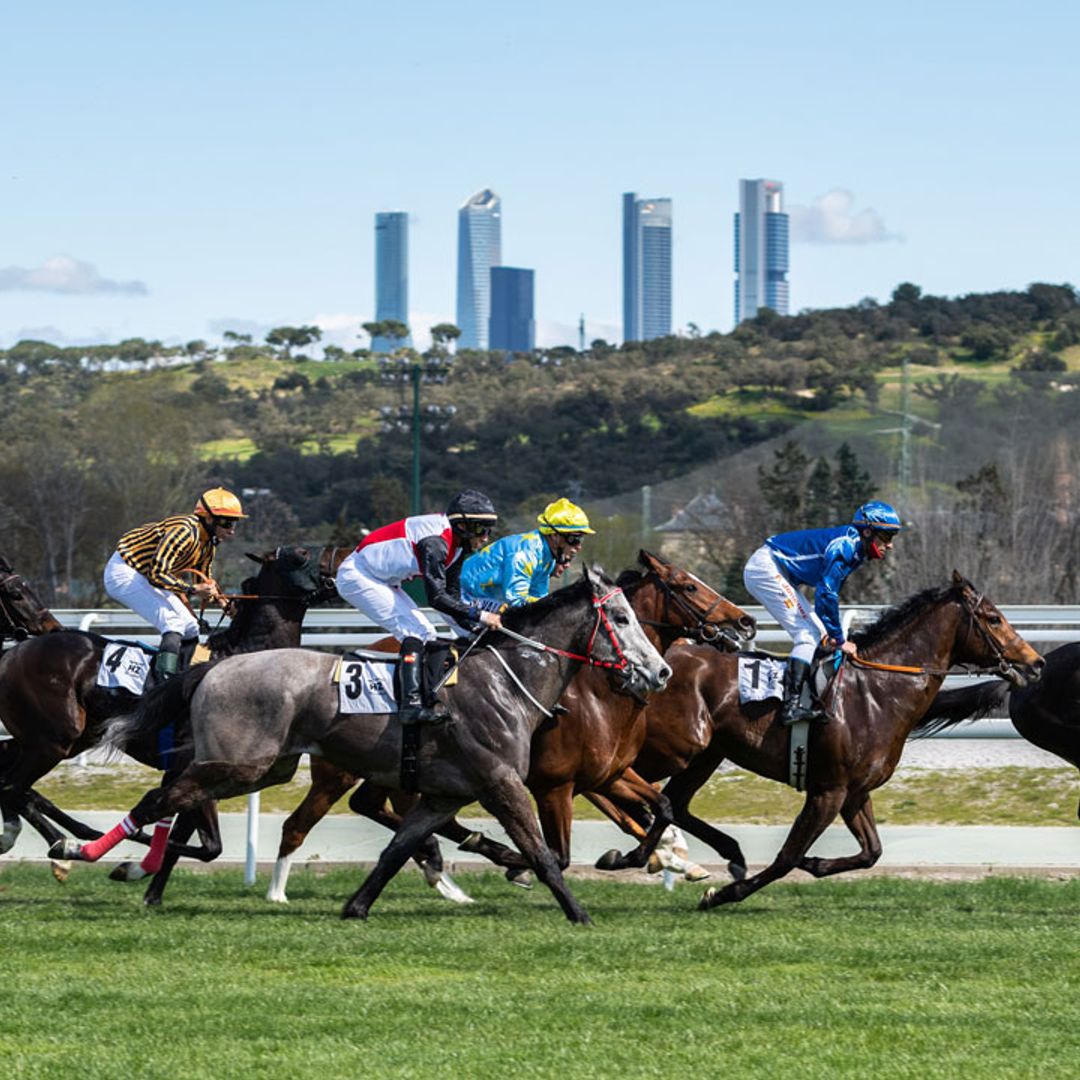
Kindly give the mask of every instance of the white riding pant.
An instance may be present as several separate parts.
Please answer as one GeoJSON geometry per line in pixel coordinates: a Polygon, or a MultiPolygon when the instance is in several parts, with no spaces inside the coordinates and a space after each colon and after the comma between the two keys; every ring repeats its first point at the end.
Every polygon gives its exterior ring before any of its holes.
{"type": "Polygon", "coordinates": [[[783,629],[792,637],[794,644],[790,654],[792,658],[810,662],[818,645],[826,633],[823,623],[813,611],[805,598],[779,569],[768,546],[763,544],[749,559],[744,569],[744,583],[747,589],[778,622],[783,629]]]}
{"type": "Polygon", "coordinates": [[[197,638],[200,626],[196,618],[178,595],[152,585],[147,578],[126,563],[118,552],[111,557],[104,570],[103,581],[106,592],[110,597],[138,614],[155,626],[159,633],[176,632],[186,639],[197,638]]]}
{"type": "Polygon", "coordinates": [[[354,551],[340,564],[336,577],[337,592],[341,597],[400,641],[413,636],[425,642],[436,640],[438,636],[434,626],[400,585],[392,585],[369,576],[359,564],[358,553],[354,551]]]}

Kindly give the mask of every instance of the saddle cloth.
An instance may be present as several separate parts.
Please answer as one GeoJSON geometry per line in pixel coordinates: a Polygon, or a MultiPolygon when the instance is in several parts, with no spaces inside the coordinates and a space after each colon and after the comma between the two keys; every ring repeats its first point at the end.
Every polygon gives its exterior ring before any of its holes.
{"type": "Polygon", "coordinates": [[[772,698],[783,699],[783,678],[786,662],[755,654],[740,654],[738,660],[738,674],[740,703],[762,701],[772,698]]]}
{"type": "Polygon", "coordinates": [[[150,669],[151,658],[156,652],[138,643],[110,641],[105,646],[96,679],[96,685],[103,688],[125,690],[134,695],[142,695],[150,669]]]}
{"type": "Polygon", "coordinates": [[[383,659],[348,660],[341,657],[333,669],[332,680],[339,688],[339,712],[346,714],[376,714],[397,713],[398,705],[395,690],[395,669],[397,665],[397,657],[383,659]]]}

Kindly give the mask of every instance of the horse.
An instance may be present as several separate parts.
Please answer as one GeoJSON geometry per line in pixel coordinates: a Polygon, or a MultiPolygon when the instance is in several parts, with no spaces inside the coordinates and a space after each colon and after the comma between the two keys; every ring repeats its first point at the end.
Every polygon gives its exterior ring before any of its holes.
{"type": "MultiPolygon", "coordinates": [[[[882,852],[869,793],[891,778],[908,736],[924,716],[950,667],[957,664],[985,665],[1017,687],[1036,681],[1045,661],[1017,635],[1000,611],[955,570],[950,586],[927,589],[883,613],[873,625],[853,635],[859,658],[844,660],[826,693],[827,723],[811,723],[806,800],[774,862],[756,875],[734,874],[734,881],[721,889],[710,888],[700,901],[701,910],[739,901],[799,867],[817,877],[873,866],[882,852]],[[839,813],[859,844],[859,854],[839,858],[807,857],[807,851],[839,813]]],[[[787,783],[790,729],[780,724],[778,700],[740,704],[737,657],[690,644],[677,644],[665,655],[673,670],[668,689],[652,697],[646,709],[647,739],[633,768],[649,781],[671,778],[663,789],[678,827],[715,847],[736,866],[745,867],[745,858],[735,840],[690,813],[689,801],[725,759],[762,776],[787,783]]],[[[623,805],[623,812],[640,813],[640,807],[623,805]]]]}
{"type": "Polygon", "coordinates": [[[23,577],[17,573],[6,559],[0,556],[0,652],[7,640],[21,641],[32,635],[39,635],[64,630],[63,626],[42,602],[35,591],[23,577]]]}
{"type": "MultiPolygon", "coordinates": [[[[666,805],[654,788],[627,771],[637,754],[646,734],[639,700],[612,692],[607,679],[596,669],[584,668],[574,677],[561,700],[558,718],[542,725],[534,736],[526,785],[537,803],[543,835],[563,870],[569,865],[574,794],[598,794],[598,798],[624,790],[649,802],[656,811],[651,842],[643,847],[645,860],[670,820],[666,805]]],[[[655,648],[663,655],[678,637],[731,648],[754,637],[755,620],[689,572],[644,549],[638,555],[639,570],[625,570],[617,580],[655,648]]],[[[344,793],[356,784],[358,777],[314,756],[311,762],[312,784],[303,801],[283,823],[278,856],[267,895],[270,901],[287,902],[286,888],[292,857],[312,829],[344,793]]],[[[468,829],[455,819],[438,829],[439,834],[508,868],[508,880],[522,884],[525,864],[517,852],[468,829]]],[[[350,808],[395,831],[401,825],[401,814],[410,804],[402,795],[368,781],[350,798],[350,808]]],[[[461,902],[464,895],[440,886],[441,893],[461,902]]],[[[379,645],[396,650],[397,642],[388,638],[379,645]]]]}
{"type": "Polygon", "coordinates": [[[1044,656],[1046,665],[1040,680],[1033,685],[1016,688],[997,679],[939,692],[913,733],[915,737],[926,737],[968,719],[978,719],[991,715],[1002,715],[1006,708],[1016,730],[1031,743],[1055,754],[1080,769],[1080,641],[1057,647],[1044,656]]]}
{"type": "MultiPolygon", "coordinates": [[[[132,699],[95,685],[107,639],[89,632],[64,631],[30,639],[0,656],[0,714],[11,735],[0,771],[0,803],[5,827],[0,842],[0,854],[12,849],[24,818],[52,845],[62,838],[57,823],[86,841],[98,838],[101,834],[67,815],[32,789],[34,784],[59,763],[99,744],[108,719],[131,707],[132,699]]],[[[212,661],[234,654],[299,644],[302,620],[309,603],[327,592],[327,583],[310,551],[302,547],[284,547],[262,554],[248,554],[260,567],[256,577],[243,583],[245,595],[235,600],[231,625],[207,639],[212,661]]],[[[215,807],[209,805],[176,821],[165,865],[148,888],[146,903],[158,904],[176,856],[183,853],[208,862],[222,850],[215,807]],[[203,845],[197,849],[182,846],[196,827],[203,845]]],[[[133,753],[142,763],[162,767],[158,746],[149,744],[133,753]]],[[[123,863],[113,874],[124,881],[141,876],[138,870],[123,863]]],[[[190,671],[171,681],[183,685],[190,671]]]]}
{"type": "MultiPolygon", "coordinates": [[[[418,726],[416,785],[420,797],[358,891],[347,901],[342,916],[365,918],[381,890],[423,840],[467,804],[479,800],[501,823],[573,923],[588,923],[590,918],[567,887],[556,861],[541,839],[524,784],[532,736],[583,662],[603,668],[618,687],[639,696],[664,685],[671,671],[650,643],[622,592],[597,569],[585,569],[580,580],[547,598],[504,614],[502,631],[482,632],[458,662],[456,684],[444,688],[450,721],[418,726]]],[[[391,787],[400,786],[404,732],[397,713],[361,715],[338,713],[338,688],[332,681],[339,658],[301,650],[282,650],[271,657],[257,654],[226,659],[205,674],[187,703],[169,687],[111,725],[109,741],[120,748],[151,736],[165,721],[181,720],[192,741],[190,765],[163,787],[149,792],[106,838],[118,843],[126,831],[208,799],[244,794],[291,778],[303,753],[316,753],[338,767],[391,787]]],[[[82,851],[70,843],[57,845],[58,856],[81,857],[82,851]]]]}

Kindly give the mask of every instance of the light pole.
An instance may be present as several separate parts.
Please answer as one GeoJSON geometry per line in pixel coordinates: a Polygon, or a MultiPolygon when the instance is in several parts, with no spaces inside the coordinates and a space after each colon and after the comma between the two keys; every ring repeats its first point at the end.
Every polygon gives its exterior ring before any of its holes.
{"type": "Polygon", "coordinates": [[[407,381],[411,385],[412,393],[411,409],[403,404],[396,410],[386,406],[381,410],[384,432],[394,430],[403,431],[412,429],[412,456],[411,515],[421,514],[421,468],[420,464],[421,432],[431,433],[445,429],[449,420],[457,411],[454,405],[439,406],[430,404],[422,410],[420,402],[420,387],[423,382],[444,383],[451,366],[450,358],[427,357],[422,360],[414,356],[389,357],[380,361],[382,368],[381,377],[384,382],[402,385],[407,381]]]}

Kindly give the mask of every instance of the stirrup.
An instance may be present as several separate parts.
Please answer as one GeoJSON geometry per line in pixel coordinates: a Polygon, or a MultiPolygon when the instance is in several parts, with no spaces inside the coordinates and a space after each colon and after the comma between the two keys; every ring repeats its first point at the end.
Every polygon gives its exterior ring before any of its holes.
{"type": "Polygon", "coordinates": [[[399,712],[400,723],[404,726],[408,726],[420,724],[429,724],[433,725],[444,723],[450,719],[451,715],[444,704],[437,702],[432,706],[417,705],[403,707],[399,712]]]}

